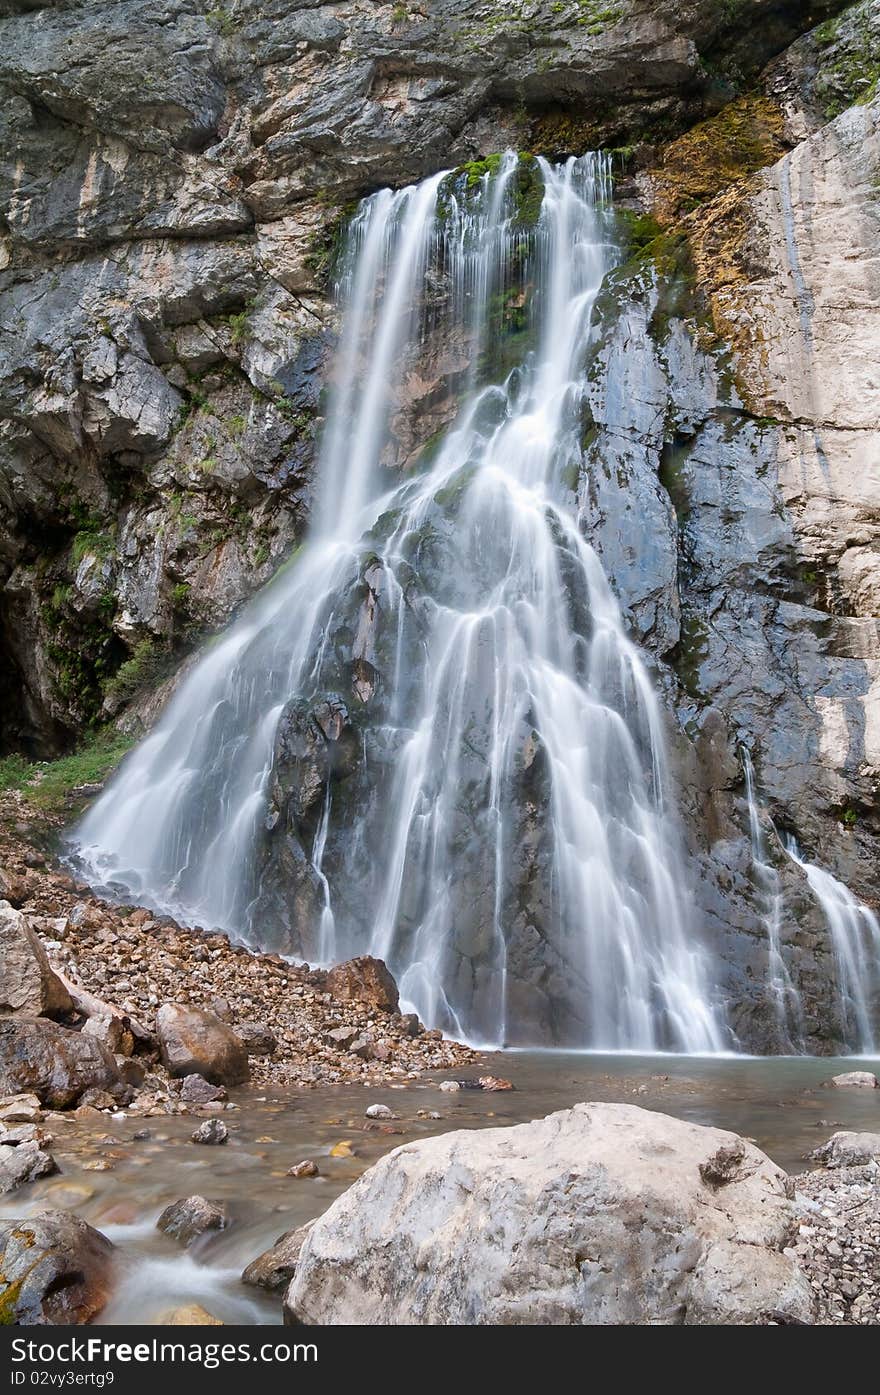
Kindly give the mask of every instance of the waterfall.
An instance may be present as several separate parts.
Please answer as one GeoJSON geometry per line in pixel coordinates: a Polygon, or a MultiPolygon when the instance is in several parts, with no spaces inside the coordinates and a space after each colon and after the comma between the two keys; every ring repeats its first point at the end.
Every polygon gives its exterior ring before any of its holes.
{"type": "Polygon", "coordinates": [[[559,1042],[589,1048],[712,1051],[724,1044],[694,929],[670,793],[661,711],[642,657],[628,637],[602,565],[581,530],[571,481],[582,467],[585,396],[584,365],[596,295],[611,264],[608,161],[592,154],[557,167],[509,153],[477,171],[365,199],[350,227],[337,286],[343,319],[318,470],[318,492],[308,542],[183,682],[160,720],[72,834],[77,856],[95,884],[259,947],[279,924],[289,951],[323,963],[370,951],[391,964],[405,1001],[428,1023],[484,1044],[559,1042]],[[434,441],[417,453],[402,447],[399,421],[431,343],[440,344],[437,401],[456,399],[434,441]],[[298,773],[291,790],[281,776],[288,766],[298,773]]]}
{"type": "Polygon", "coordinates": [[[878,1047],[874,1026],[880,1001],[880,924],[875,914],[842,883],[826,870],[804,858],[794,840],[787,841],[787,851],[804,872],[810,887],[823,912],[829,931],[835,963],[839,1014],[845,1043],[857,1054],[873,1055],[878,1047]]]}
{"type": "MultiPolygon", "coordinates": [[[[845,1045],[858,1054],[872,1054],[878,1049],[873,1025],[880,996],[880,924],[875,914],[832,874],[804,857],[792,836],[781,839],[780,847],[803,872],[825,918],[833,951],[839,1022],[845,1045]]],[[[768,936],[768,986],[782,1034],[790,1041],[799,1038],[802,1025],[801,1002],[781,955],[780,938],[784,901],[779,873],[769,860],[761,823],[753,765],[746,747],[741,748],[746,788],[753,865],[761,896],[762,915],[768,936]]]]}
{"type": "Polygon", "coordinates": [[[766,984],[780,1031],[782,1044],[792,1047],[792,1036],[799,1037],[802,1024],[802,1013],[800,999],[789,974],[781,950],[780,935],[784,901],[779,874],[769,859],[760,818],[753,764],[748,750],[743,746],[741,753],[745,780],[753,867],[758,887],[761,916],[767,932],[768,967],[766,984]]]}

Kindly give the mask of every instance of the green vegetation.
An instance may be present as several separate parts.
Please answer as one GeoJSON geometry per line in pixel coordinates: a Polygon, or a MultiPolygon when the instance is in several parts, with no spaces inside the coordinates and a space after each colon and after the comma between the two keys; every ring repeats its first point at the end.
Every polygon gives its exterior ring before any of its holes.
{"type": "Polygon", "coordinates": [[[105,694],[108,701],[119,704],[126,703],[146,689],[156,684],[166,676],[170,657],[168,650],[160,646],[155,639],[147,637],[137,643],[130,658],[123,663],[105,686],[105,694]]]}
{"type": "Polygon", "coordinates": [[[50,762],[32,762],[19,755],[13,755],[0,760],[0,789],[20,791],[34,808],[47,812],[60,812],[69,807],[71,794],[79,787],[103,782],[133,744],[133,738],[110,728],[103,728],[95,733],[73,753],[50,762]]]}
{"type": "Polygon", "coordinates": [[[188,583],[182,582],[177,584],[172,588],[171,595],[172,604],[175,609],[183,609],[187,607],[190,594],[190,587],[188,583]]]}
{"type": "Polygon", "coordinates": [[[238,26],[235,15],[228,9],[221,7],[217,7],[206,12],[206,20],[209,26],[224,37],[230,37],[235,33],[238,26]]]}
{"type": "Polygon", "coordinates": [[[843,811],[841,815],[841,821],[846,827],[851,828],[857,824],[858,820],[858,813],[853,807],[847,806],[843,811]]]}
{"type": "Polygon", "coordinates": [[[226,423],[227,432],[230,438],[234,440],[238,439],[244,434],[246,427],[246,419],[244,415],[240,414],[236,414],[228,419],[226,423]]]}
{"type": "Polygon", "coordinates": [[[74,536],[71,548],[71,559],[74,565],[78,565],[86,555],[92,555],[100,559],[109,555],[113,550],[113,540],[110,534],[95,527],[91,526],[81,530],[74,536]]]}

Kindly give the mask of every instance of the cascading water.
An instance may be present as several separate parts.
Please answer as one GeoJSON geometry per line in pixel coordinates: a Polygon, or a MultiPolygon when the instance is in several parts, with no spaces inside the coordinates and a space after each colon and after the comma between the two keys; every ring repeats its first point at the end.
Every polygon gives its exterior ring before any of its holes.
{"type": "Polygon", "coordinates": [[[872,1055],[878,1050],[878,1041],[874,1026],[880,1001],[880,924],[874,913],[828,871],[804,859],[794,840],[788,840],[786,847],[791,857],[803,870],[826,919],[834,955],[840,1018],[845,1041],[857,1054],[872,1055]]]}
{"type": "MultiPolygon", "coordinates": [[[[855,1053],[871,1055],[877,1048],[874,1024],[880,999],[880,924],[873,912],[829,872],[804,857],[792,836],[779,840],[780,849],[801,869],[825,917],[835,963],[835,979],[840,1027],[845,1044],[855,1053]]],[[[781,955],[780,934],[784,910],[784,900],[779,874],[767,856],[753,766],[748,750],[741,749],[747,797],[753,864],[762,896],[763,914],[768,936],[768,986],[783,1036],[796,1045],[801,1033],[803,1016],[799,997],[781,955]]]]}
{"type": "Polygon", "coordinates": [[[767,990],[772,1001],[782,1040],[789,1047],[800,1037],[802,1024],[801,1004],[782,956],[780,936],[783,911],[783,896],[779,873],[768,858],[757,798],[753,763],[747,749],[742,747],[742,758],[745,780],[753,867],[760,895],[762,916],[767,932],[768,963],[767,990]]]}
{"type": "Polygon", "coordinates": [[[78,855],[96,881],[196,924],[218,926],[251,944],[265,943],[268,925],[280,926],[288,949],[321,963],[369,951],[388,960],[407,1000],[426,1021],[483,1043],[554,1042],[599,1048],[716,1050],[726,1043],[711,1004],[669,807],[661,715],[643,660],[627,636],[601,564],[580,530],[570,481],[581,466],[585,359],[594,302],[611,260],[607,236],[608,164],[601,156],[529,168],[543,190],[530,217],[523,210],[524,162],[509,153],[478,179],[437,176],[416,187],[367,199],[352,223],[339,284],[344,320],[319,468],[319,494],[308,544],[185,680],[163,717],[75,831],[78,855]],[[458,416],[417,460],[405,459],[394,430],[429,330],[446,348],[440,385],[462,402],[458,416]]]}

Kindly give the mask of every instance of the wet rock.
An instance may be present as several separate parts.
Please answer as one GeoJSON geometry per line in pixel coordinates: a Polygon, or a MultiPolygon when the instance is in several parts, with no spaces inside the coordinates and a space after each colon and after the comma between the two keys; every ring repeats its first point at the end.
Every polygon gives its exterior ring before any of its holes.
{"type": "Polygon", "coordinates": [[[317,1165],[313,1160],[307,1159],[296,1164],[287,1170],[287,1176],[298,1178],[310,1178],[319,1175],[319,1169],[317,1165]]]}
{"type": "Polygon", "coordinates": [[[222,1231],[230,1224],[229,1210],[224,1202],[209,1200],[198,1194],[174,1202],[164,1209],[157,1221],[157,1229],[188,1246],[196,1239],[207,1231],[222,1231]]]}
{"type": "Polygon", "coordinates": [[[402,1014],[401,1023],[403,1029],[408,1036],[417,1037],[423,1033],[424,1027],[416,1013],[402,1014]]]}
{"type": "Polygon", "coordinates": [[[102,1234],[74,1215],[58,1211],[47,1211],[27,1219],[0,1221],[0,1311],[5,1321],[20,1325],[69,1325],[90,1322],[104,1307],[110,1292],[113,1246],[102,1234]]]}
{"type": "Polygon", "coordinates": [[[457,1093],[461,1088],[460,1082],[453,1080],[445,1080],[440,1082],[438,1088],[445,1093],[457,1093]]]}
{"type": "Polygon", "coordinates": [[[217,1145],[226,1143],[229,1137],[227,1126],[221,1121],[217,1119],[207,1119],[191,1134],[191,1141],[196,1144],[209,1145],[217,1145]]]}
{"type": "Polygon", "coordinates": [[[114,1058],[103,1044],[95,1039],[67,1029],[44,1018],[22,1018],[0,1020],[0,1094],[32,1092],[44,1106],[62,1109],[75,1103],[85,1090],[92,1088],[111,1091],[122,1085],[114,1058]]]}
{"type": "Polygon", "coordinates": [[[273,1291],[278,1291],[287,1287],[294,1275],[302,1246],[315,1222],[311,1220],[303,1226],[287,1231],[278,1238],[273,1246],[260,1255],[246,1267],[241,1276],[243,1282],[273,1291]]]}
{"type": "Polygon", "coordinates": [[[819,1162],[828,1168],[853,1167],[867,1165],[876,1159],[880,1162],[880,1133],[846,1131],[837,1131],[827,1142],[808,1154],[810,1160],[819,1162]]]}
{"type": "Polygon", "coordinates": [[[69,995],[50,965],[45,950],[25,915],[4,901],[0,901],[0,1014],[11,1014],[31,1017],[59,1015],[69,1011],[72,1005],[69,995]]]}
{"type": "Polygon", "coordinates": [[[364,1115],[369,1119],[393,1120],[399,1117],[386,1105],[379,1103],[368,1105],[364,1115]]]}
{"type": "Polygon", "coordinates": [[[488,1075],[478,1077],[478,1084],[481,1089],[488,1092],[509,1091],[515,1089],[511,1082],[502,1078],[488,1075]]]}
{"type": "Polygon", "coordinates": [[[277,1049],[278,1040],[275,1034],[266,1026],[255,1022],[246,1021],[236,1023],[235,1031],[249,1055],[270,1055],[277,1049]]]}
{"type": "Polygon", "coordinates": [[[399,997],[397,984],[384,962],[372,956],[361,956],[333,967],[326,975],[326,991],[341,1002],[358,1002],[383,1011],[394,1012],[398,1011],[399,997]]]}
{"type": "Polygon", "coordinates": [[[199,1074],[192,1074],[184,1077],[181,1087],[179,1098],[184,1102],[201,1104],[224,1101],[228,1098],[224,1086],[212,1084],[199,1074]]]}
{"type": "Polygon", "coordinates": [[[241,1040],[229,1027],[212,1014],[195,1006],[175,1003],[162,1005],[157,1014],[157,1029],[163,1061],[172,1077],[199,1074],[215,1085],[237,1085],[248,1079],[249,1073],[247,1052],[241,1040]]]}
{"type": "Polygon", "coordinates": [[[456,1132],[402,1146],[373,1166],[315,1222],[303,1246],[284,1304],[291,1320],[306,1323],[647,1323],[730,1324],[812,1320],[814,1305],[810,1287],[796,1265],[784,1252],[797,1228],[785,1174],[760,1151],[743,1141],[743,1170],[718,1193],[701,1180],[700,1165],[737,1143],[737,1136],[625,1105],[586,1104],[513,1128],[456,1132]]]}
{"type": "Polygon", "coordinates": [[[828,1083],[831,1087],[843,1089],[873,1089],[880,1086],[880,1082],[873,1073],[865,1071],[851,1071],[832,1077],[828,1083]]]}
{"type": "Polygon", "coordinates": [[[13,1190],[22,1184],[56,1172],[58,1168],[54,1158],[42,1149],[36,1141],[24,1141],[13,1144],[7,1140],[0,1144],[0,1193],[5,1193],[13,1190]]]}

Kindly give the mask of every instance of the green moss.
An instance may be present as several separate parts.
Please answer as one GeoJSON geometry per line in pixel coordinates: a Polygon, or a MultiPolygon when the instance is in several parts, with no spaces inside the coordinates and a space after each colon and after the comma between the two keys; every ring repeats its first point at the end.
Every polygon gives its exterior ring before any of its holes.
{"type": "Polygon", "coordinates": [[[175,609],[181,609],[186,607],[188,603],[190,594],[190,585],[184,582],[176,584],[172,589],[171,594],[172,603],[175,609]]]}
{"type": "Polygon", "coordinates": [[[0,762],[0,788],[19,790],[34,808],[48,812],[60,812],[69,806],[71,794],[78,787],[103,782],[133,744],[133,739],[111,728],[105,728],[98,731],[71,754],[50,762],[28,762],[19,756],[11,756],[0,762]]]}
{"type": "Polygon", "coordinates": [[[700,685],[700,671],[702,663],[708,653],[708,627],[703,619],[692,613],[682,615],[679,641],[665,657],[672,666],[686,692],[694,698],[702,697],[700,685]]]}
{"type": "Polygon", "coordinates": [[[206,12],[206,20],[209,26],[224,37],[231,37],[235,33],[238,26],[236,18],[232,12],[222,7],[216,7],[206,12]]]}

